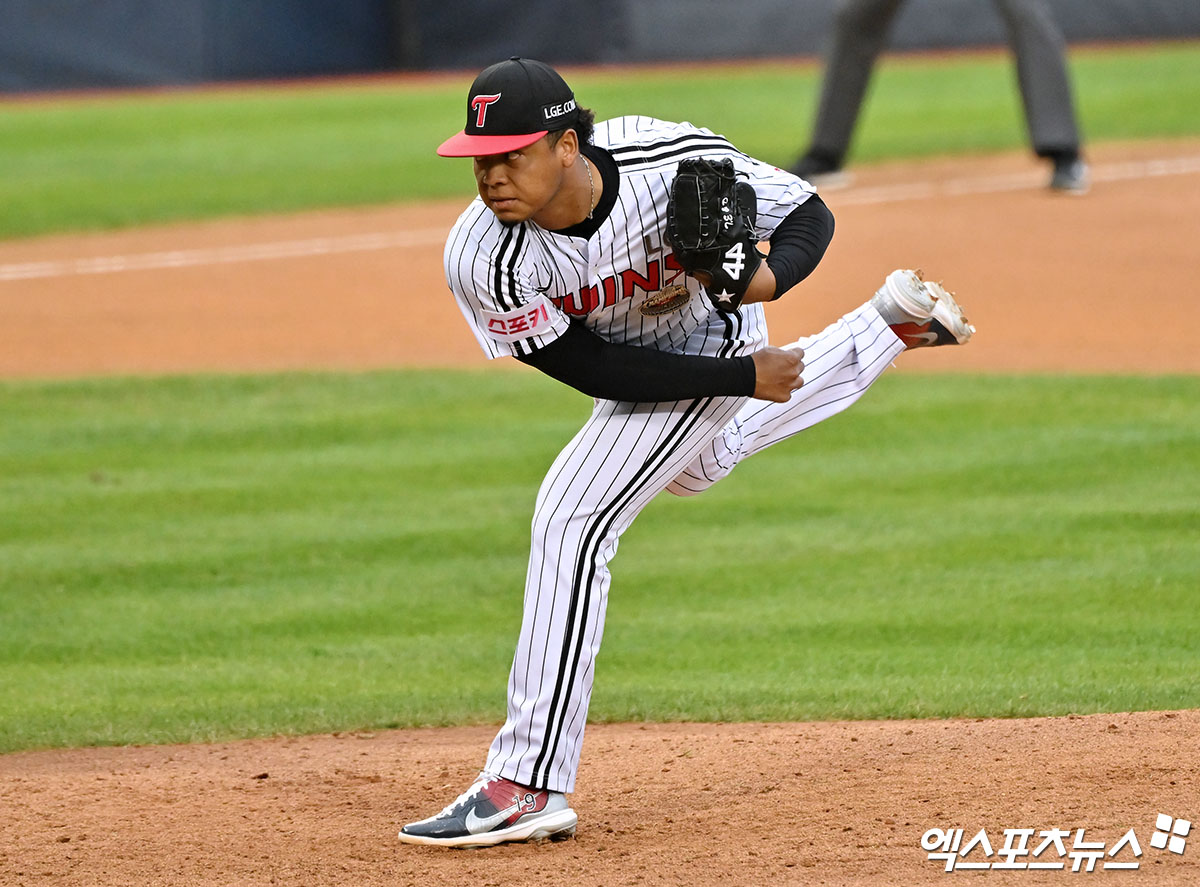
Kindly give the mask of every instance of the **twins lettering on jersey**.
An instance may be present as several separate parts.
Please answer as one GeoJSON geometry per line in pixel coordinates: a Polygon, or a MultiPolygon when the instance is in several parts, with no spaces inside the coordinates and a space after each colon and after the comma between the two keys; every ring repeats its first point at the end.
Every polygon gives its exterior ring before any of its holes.
{"type": "Polygon", "coordinates": [[[511,344],[548,332],[554,326],[551,304],[565,314],[582,317],[601,307],[612,307],[621,299],[632,299],[639,290],[652,294],[646,302],[649,307],[643,314],[653,316],[676,310],[685,304],[691,296],[685,286],[671,284],[683,271],[670,253],[650,261],[645,276],[631,269],[602,278],[599,286],[584,286],[580,292],[551,297],[542,292],[517,308],[502,312],[480,310],[485,332],[492,340],[511,344]]]}
{"type": "Polygon", "coordinates": [[[565,314],[580,317],[585,316],[602,307],[612,307],[620,300],[633,298],[639,290],[649,294],[657,293],[675,281],[683,271],[673,255],[669,253],[660,258],[650,259],[645,276],[631,268],[601,279],[599,286],[584,285],[579,292],[573,292],[561,297],[554,297],[550,300],[565,314]]]}

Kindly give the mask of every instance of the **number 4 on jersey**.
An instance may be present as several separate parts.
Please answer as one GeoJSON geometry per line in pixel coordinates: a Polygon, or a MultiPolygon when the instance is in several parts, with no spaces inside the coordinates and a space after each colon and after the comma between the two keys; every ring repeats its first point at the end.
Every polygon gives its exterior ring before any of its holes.
{"type": "Polygon", "coordinates": [[[738,242],[725,252],[724,256],[725,260],[722,265],[723,271],[734,281],[738,281],[746,264],[745,250],[745,246],[743,242],[738,242]]]}

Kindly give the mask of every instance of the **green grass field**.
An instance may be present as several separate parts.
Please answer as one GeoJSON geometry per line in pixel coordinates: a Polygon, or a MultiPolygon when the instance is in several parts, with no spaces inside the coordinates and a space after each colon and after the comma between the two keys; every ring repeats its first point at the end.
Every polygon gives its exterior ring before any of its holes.
{"type": "MultiPolygon", "coordinates": [[[[0,749],[191,740],[349,728],[493,721],[503,712],[505,679],[517,628],[532,501],[541,475],[589,409],[589,400],[533,373],[410,372],[6,383],[0,398],[0,749]]],[[[887,377],[854,409],[740,466],[732,477],[696,500],[661,498],[626,533],[618,559],[591,716],[598,720],[855,718],[962,715],[996,716],[1200,706],[1200,609],[1195,605],[1200,543],[1200,378],[903,377],[887,377]]]]}
{"type": "MultiPolygon", "coordinates": [[[[0,106],[0,238],[218,216],[459,196],[472,193],[466,162],[436,158],[435,145],[462,125],[467,74],[460,81],[414,82],[389,86],[334,86],[309,90],[249,89],[236,93],[164,94],[0,106]]],[[[634,113],[689,120],[730,136],[744,151],[782,165],[792,161],[807,137],[820,73],[815,65],[757,63],[739,67],[631,72],[587,70],[570,75],[576,94],[602,118],[634,113]]],[[[885,58],[861,120],[854,160],[1014,149],[1026,144],[1011,62],[1006,54],[885,58]]],[[[1200,42],[1075,51],[1071,59],[1082,127],[1089,140],[1192,136],[1200,132],[1200,42]]]]}
{"type": "MultiPolygon", "coordinates": [[[[589,400],[531,373],[415,372],[0,382],[0,751],[47,746],[180,741],[369,727],[495,721],[504,712],[504,684],[520,613],[530,511],[543,471],[586,414],[589,400]]],[[[739,467],[734,476],[697,500],[656,500],[622,540],[591,714],[595,720],[720,719],[1026,715],[1200,706],[1200,378],[915,376],[887,377],[853,410],[739,467]]],[[[0,122],[0,238],[246,213],[462,195],[471,187],[460,163],[433,157],[435,143],[459,126],[462,83],[140,96],[4,106],[0,122]]],[[[1018,148],[1024,136],[1006,56],[888,59],[860,127],[859,160],[1018,148]]],[[[641,112],[705,123],[761,157],[787,163],[806,134],[817,79],[815,67],[754,65],[703,71],[579,72],[574,86],[601,116],[641,112]]],[[[1184,136],[1200,133],[1200,43],[1073,53],[1083,125],[1091,140],[1184,136]]]]}

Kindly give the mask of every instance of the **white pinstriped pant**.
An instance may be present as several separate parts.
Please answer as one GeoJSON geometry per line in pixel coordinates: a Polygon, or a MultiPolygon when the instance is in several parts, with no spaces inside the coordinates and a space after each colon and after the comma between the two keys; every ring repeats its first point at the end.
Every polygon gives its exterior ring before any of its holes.
{"type": "Polygon", "coordinates": [[[873,308],[865,304],[814,336],[798,340],[805,351],[804,384],[785,405],[730,396],[649,405],[599,400],[589,420],[555,460],[539,491],[532,526],[531,554],[526,584],[522,626],[510,676],[507,720],[491,745],[485,770],[521,784],[563,792],[573,792],[591,693],[594,661],[600,647],[610,580],[608,564],[616,552],[620,535],[639,513],[663,489],[682,496],[699,493],[730,472],[738,461],[845,409],[862,395],[904,347],[873,308]]]}

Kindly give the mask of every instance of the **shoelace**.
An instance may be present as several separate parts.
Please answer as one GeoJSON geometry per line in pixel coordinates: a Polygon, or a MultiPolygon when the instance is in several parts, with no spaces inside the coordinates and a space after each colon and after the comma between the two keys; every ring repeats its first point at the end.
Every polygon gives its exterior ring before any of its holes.
{"type": "Polygon", "coordinates": [[[442,811],[441,816],[449,816],[459,807],[466,802],[478,791],[480,791],[492,783],[501,779],[485,772],[481,772],[472,784],[464,792],[442,811]]]}

